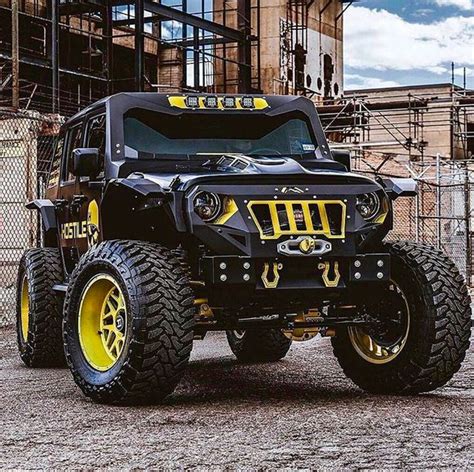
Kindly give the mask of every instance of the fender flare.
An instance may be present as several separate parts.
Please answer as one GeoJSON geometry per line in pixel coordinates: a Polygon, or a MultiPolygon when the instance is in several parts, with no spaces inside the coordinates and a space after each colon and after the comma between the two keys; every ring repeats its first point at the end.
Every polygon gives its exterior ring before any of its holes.
{"type": "Polygon", "coordinates": [[[418,192],[417,183],[414,179],[410,178],[395,178],[386,178],[382,179],[382,183],[386,192],[392,201],[400,197],[411,197],[416,196],[418,192]]]}
{"type": "Polygon", "coordinates": [[[49,233],[57,230],[57,223],[55,207],[54,203],[50,200],[46,199],[36,199],[26,204],[26,208],[30,210],[36,210],[40,212],[43,227],[46,233],[49,233]]]}

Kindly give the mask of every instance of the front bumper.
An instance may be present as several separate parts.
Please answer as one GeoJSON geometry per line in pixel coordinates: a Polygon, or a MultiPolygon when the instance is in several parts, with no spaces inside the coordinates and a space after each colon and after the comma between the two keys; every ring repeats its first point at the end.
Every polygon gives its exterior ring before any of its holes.
{"type": "Polygon", "coordinates": [[[200,274],[208,287],[213,286],[217,288],[236,287],[253,289],[259,292],[268,292],[284,290],[322,290],[333,289],[337,290],[363,283],[382,283],[390,280],[390,255],[385,253],[373,253],[369,254],[360,254],[348,257],[307,257],[303,258],[287,257],[268,259],[239,256],[206,256],[202,258],[200,266],[200,274]]]}

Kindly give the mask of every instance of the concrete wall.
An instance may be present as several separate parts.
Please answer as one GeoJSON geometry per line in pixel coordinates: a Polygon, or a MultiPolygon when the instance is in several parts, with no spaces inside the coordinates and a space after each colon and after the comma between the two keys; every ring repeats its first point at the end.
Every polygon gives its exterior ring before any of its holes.
{"type": "MultiPolygon", "coordinates": [[[[338,97],[342,94],[343,72],[343,48],[342,17],[336,20],[342,9],[341,2],[333,0],[321,15],[320,11],[328,2],[320,0],[316,0],[308,10],[307,32],[298,31],[300,38],[307,35],[305,39],[299,41],[306,51],[304,71],[304,85],[307,95],[312,95],[316,102],[320,102],[321,98],[338,97]]],[[[262,0],[261,5],[261,16],[262,20],[260,36],[262,89],[264,93],[302,93],[297,91],[295,76],[293,52],[297,45],[297,41],[292,39],[291,28],[295,26],[295,22],[301,25],[304,19],[293,14],[294,22],[287,21],[288,2],[284,0],[277,2],[270,0],[262,0]]]]}
{"type": "MultiPolygon", "coordinates": [[[[302,46],[306,49],[306,63],[304,67],[304,84],[307,89],[305,93],[319,103],[322,97],[338,97],[342,95],[343,72],[343,44],[342,17],[336,21],[336,17],[341,13],[342,6],[339,1],[333,0],[320,16],[320,10],[327,4],[326,0],[315,0],[308,11],[307,32],[299,31],[299,37],[305,36],[302,46]],[[324,66],[326,59],[326,71],[324,66]]],[[[295,87],[294,53],[297,40],[292,40],[291,29],[296,24],[288,21],[289,0],[260,0],[260,26],[259,30],[261,87],[264,94],[304,93],[295,87]]],[[[236,93],[238,72],[236,64],[227,63],[227,93],[236,93]],[[229,89],[229,82],[236,84],[229,89]]],[[[226,1],[226,25],[237,29],[236,0],[226,1]]],[[[223,92],[223,62],[216,60],[216,92],[223,92]]],[[[223,23],[223,0],[214,0],[214,22],[223,23]]],[[[236,47],[227,47],[225,58],[235,61],[239,60],[236,47]]],[[[252,50],[252,76],[257,77],[257,49],[255,46],[252,50]]],[[[257,11],[253,8],[251,21],[252,27],[252,34],[257,35],[257,11]]],[[[304,22],[300,14],[297,19],[294,13],[293,17],[300,25],[304,22]]],[[[218,55],[224,57],[221,50],[218,55]]]]}

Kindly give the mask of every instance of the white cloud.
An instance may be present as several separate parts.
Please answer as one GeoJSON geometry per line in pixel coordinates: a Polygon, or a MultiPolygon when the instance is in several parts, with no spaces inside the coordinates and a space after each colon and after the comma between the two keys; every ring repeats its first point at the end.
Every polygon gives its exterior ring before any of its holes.
{"type": "Polygon", "coordinates": [[[471,0],[434,0],[435,3],[439,6],[452,6],[465,10],[470,10],[474,9],[474,2],[471,0]]]}
{"type": "Polygon", "coordinates": [[[387,80],[375,77],[369,77],[358,74],[345,73],[344,78],[344,90],[359,89],[380,88],[395,87],[401,85],[397,82],[392,80],[387,80]]]}
{"type": "Polygon", "coordinates": [[[362,69],[370,68],[382,71],[396,70],[401,71],[419,69],[442,73],[453,60],[457,66],[474,66],[474,17],[450,17],[432,24],[410,23],[399,16],[384,10],[369,9],[364,7],[352,7],[345,15],[345,64],[351,68],[362,69]]]}
{"type": "MultiPolygon", "coordinates": [[[[450,67],[434,66],[432,67],[427,67],[426,69],[427,71],[437,75],[445,75],[447,76],[452,74],[452,70],[450,67]]],[[[454,71],[454,75],[459,77],[464,75],[464,68],[462,67],[456,67],[454,71]]],[[[471,77],[474,73],[474,69],[467,67],[466,68],[466,75],[471,77]]]]}

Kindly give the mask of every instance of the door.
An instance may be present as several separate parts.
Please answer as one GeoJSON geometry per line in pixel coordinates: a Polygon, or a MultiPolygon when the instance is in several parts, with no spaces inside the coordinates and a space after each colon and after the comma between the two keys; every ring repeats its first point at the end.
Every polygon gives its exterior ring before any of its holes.
{"type": "Polygon", "coordinates": [[[63,256],[66,270],[68,274],[72,271],[78,260],[77,240],[80,239],[85,228],[81,227],[79,216],[77,196],[78,194],[78,181],[72,172],[73,166],[72,151],[82,146],[82,122],[69,128],[66,134],[61,167],[58,192],[58,199],[55,203],[57,208],[57,214],[59,226],[59,243],[63,256]]]}
{"type": "Polygon", "coordinates": [[[102,238],[100,219],[100,210],[104,179],[105,130],[105,114],[100,114],[90,118],[86,123],[85,130],[84,147],[98,149],[99,159],[99,174],[91,180],[89,177],[81,177],[78,182],[78,193],[83,199],[83,203],[80,207],[79,211],[80,221],[84,222],[86,230],[86,236],[77,239],[77,246],[80,254],[84,253],[91,247],[99,242],[102,238]]]}

